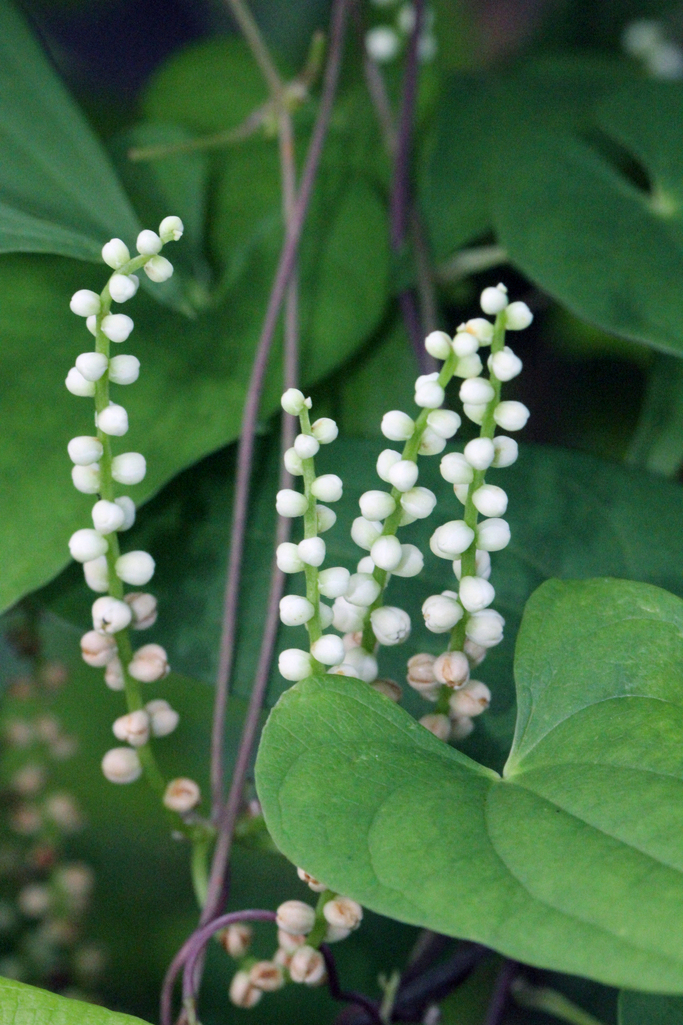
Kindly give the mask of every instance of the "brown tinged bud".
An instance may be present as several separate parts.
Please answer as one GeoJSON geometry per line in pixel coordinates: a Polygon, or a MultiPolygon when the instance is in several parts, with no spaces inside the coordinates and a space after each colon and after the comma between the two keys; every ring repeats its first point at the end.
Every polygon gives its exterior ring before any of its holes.
{"type": "Polygon", "coordinates": [[[446,715],[438,714],[429,714],[422,717],[419,722],[435,736],[440,740],[446,741],[450,738],[451,726],[449,719],[446,715]]]}
{"type": "Polygon", "coordinates": [[[449,707],[453,714],[472,718],[481,714],[489,707],[491,699],[491,693],[489,689],[482,681],[470,680],[464,687],[452,695],[449,701],[449,707]]]}
{"type": "Polygon", "coordinates": [[[167,676],[170,670],[165,649],[158,644],[148,644],[137,650],[128,666],[128,672],[135,679],[141,682],[152,682],[167,676]]]}
{"type": "Polygon", "coordinates": [[[312,891],[320,893],[325,891],[327,888],[326,884],[321,882],[301,868],[297,868],[297,872],[299,879],[307,884],[312,891]]]}
{"type": "Polygon", "coordinates": [[[288,969],[292,958],[292,954],[280,946],[273,956],[273,962],[283,968],[288,969]]]}
{"type": "Polygon", "coordinates": [[[278,942],[280,948],[290,955],[306,943],[306,936],[303,934],[291,934],[282,929],[278,929],[278,942]]]}
{"type": "Polygon", "coordinates": [[[262,996],[263,991],[252,985],[250,978],[249,973],[240,970],[236,972],[232,979],[229,991],[229,996],[232,1003],[236,1006],[243,1008],[252,1008],[258,1003],[262,996]]]}
{"type": "Polygon", "coordinates": [[[434,674],[438,682],[454,689],[462,687],[467,681],[469,677],[469,663],[466,655],[461,651],[450,651],[443,654],[437,658],[434,664],[434,674]]]}
{"type": "Polygon", "coordinates": [[[164,794],[163,803],[170,810],[182,814],[189,812],[199,804],[201,797],[201,792],[197,783],[189,778],[176,778],[169,783],[164,794]]]}
{"type": "Polygon", "coordinates": [[[315,909],[304,902],[297,900],[289,900],[284,902],[277,908],[276,919],[278,928],[292,935],[308,934],[313,928],[315,921],[315,909]]]}
{"type": "Polygon", "coordinates": [[[249,972],[249,978],[252,985],[265,992],[274,992],[284,986],[284,975],[281,967],[273,961],[268,961],[264,960],[258,962],[252,966],[249,972]]]}
{"type": "Polygon", "coordinates": [[[106,667],[104,675],[104,681],[108,688],[114,691],[122,691],[125,686],[123,667],[119,658],[115,657],[110,661],[106,667]]]}
{"type": "Polygon", "coordinates": [[[474,668],[480,664],[485,658],[487,653],[487,649],[468,638],[464,641],[463,649],[468,658],[471,667],[474,668]]]}
{"type": "Polygon", "coordinates": [[[103,635],[92,629],[82,636],[80,643],[83,660],[89,665],[96,667],[106,666],[116,655],[117,649],[115,638],[110,635],[103,635]]]}
{"type": "Polygon", "coordinates": [[[345,650],[349,651],[361,645],[363,635],[362,631],[357,631],[355,632],[347,633],[343,635],[343,642],[345,650]]]}
{"type": "Polygon", "coordinates": [[[451,715],[451,730],[450,739],[457,742],[465,739],[474,731],[474,723],[470,717],[462,715],[451,715]]]}
{"type": "Polygon", "coordinates": [[[324,939],[325,943],[329,944],[341,941],[347,938],[351,934],[352,930],[349,928],[334,926],[328,926],[324,939]]]}
{"type": "Polygon", "coordinates": [[[339,896],[326,902],[323,908],[323,913],[328,925],[333,927],[352,930],[358,928],[363,917],[363,909],[359,903],[347,897],[339,896]]]}
{"type": "Polygon", "coordinates": [[[290,976],[293,982],[314,985],[320,984],[325,978],[325,964],[321,953],[308,945],[304,945],[297,950],[292,957],[289,968],[290,976]]]}
{"type": "Polygon", "coordinates": [[[377,679],[370,684],[371,688],[377,691],[396,703],[400,702],[402,695],[402,689],[398,683],[390,679],[377,679]]]}
{"type": "Polygon", "coordinates": [[[131,625],[134,630],[143,630],[149,628],[156,622],[158,614],[156,597],[151,594],[139,592],[130,592],[124,596],[124,600],[130,607],[133,615],[131,625]]]}
{"type": "Polygon", "coordinates": [[[251,944],[253,936],[253,929],[250,925],[243,923],[236,923],[221,931],[218,938],[227,953],[232,957],[238,959],[244,957],[248,950],[251,944]]]}
{"type": "Polygon", "coordinates": [[[436,679],[434,675],[433,667],[436,660],[435,656],[425,653],[420,653],[411,657],[407,663],[407,681],[412,686],[423,684],[433,684],[436,679]]]}

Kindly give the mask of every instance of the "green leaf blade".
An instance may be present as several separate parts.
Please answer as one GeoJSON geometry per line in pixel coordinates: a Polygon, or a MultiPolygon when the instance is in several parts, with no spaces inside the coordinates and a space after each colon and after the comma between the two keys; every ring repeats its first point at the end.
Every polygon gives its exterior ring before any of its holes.
{"type": "Polygon", "coordinates": [[[142,1019],[110,1011],[105,1008],[80,1001],[64,998],[53,993],[20,983],[10,979],[0,978],[0,1019],[4,1025],[44,1025],[145,1025],[142,1019]]]}

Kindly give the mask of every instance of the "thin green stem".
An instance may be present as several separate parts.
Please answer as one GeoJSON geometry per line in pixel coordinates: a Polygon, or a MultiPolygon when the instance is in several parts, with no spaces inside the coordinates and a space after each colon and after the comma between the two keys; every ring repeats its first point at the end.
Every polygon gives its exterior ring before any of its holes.
{"type": "Polygon", "coordinates": [[[541,1011],[571,1025],[603,1025],[602,1022],[571,1001],[561,993],[550,988],[530,986],[523,979],[513,984],[512,991],[515,1001],[522,1007],[541,1011]]]}
{"type": "Polygon", "coordinates": [[[331,900],[337,896],[335,892],[328,889],[320,894],[316,907],[316,916],[315,923],[312,930],[307,937],[307,945],[317,949],[324,940],[327,931],[328,925],[327,921],[324,915],[324,906],[331,900]]]}
{"type": "Polygon", "coordinates": [[[203,833],[200,837],[193,837],[192,842],[191,869],[191,875],[194,892],[198,904],[201,908],[205,906],[208,890],[208,857],[212,839],[203,833]]]}
{"type": "MultiPolygon", "coordinates": [[[[304,517],[304,539],[318,537],[318,528],[316,504],[316,498],[312,491],[312,486],[316,478],[314,458],[302,459],[303,469],[304,491],[308,503],[304,517]]],[[[313,606],[315,611],[313,616],[306,625],[311,645],[320,638],[322,632],[319,607],[320,603],[318,580],[318,568],[305,564],[306,596],[313,606]]],[[[308,411],[305,407],[300,416],[301,432],[309,436],[313,436],[308,411]]]]}

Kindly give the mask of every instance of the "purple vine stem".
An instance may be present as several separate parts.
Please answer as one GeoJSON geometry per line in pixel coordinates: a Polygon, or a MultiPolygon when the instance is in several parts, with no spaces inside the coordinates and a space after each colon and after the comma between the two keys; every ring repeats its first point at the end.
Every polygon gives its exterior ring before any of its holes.
{"type": "Polygon", "coordinates": [[[519,970],[519,964],[512,960],[506,959],[499,972],[487,1011],[484,1025],[501,1025],[508,1002],[511,985],[519,970]]]}
{"type": "Polygon", "coordinates": [[[377,1004],[367,997],[354,991],[342,991],[334,957],[328,945],[324,943],[320,947],[320,951],[324,959],[327,973],[327,980],[330,993],[334,1000],[356,1005],[366,1011],[373,1025],[384,1025],[377,1004]]]}

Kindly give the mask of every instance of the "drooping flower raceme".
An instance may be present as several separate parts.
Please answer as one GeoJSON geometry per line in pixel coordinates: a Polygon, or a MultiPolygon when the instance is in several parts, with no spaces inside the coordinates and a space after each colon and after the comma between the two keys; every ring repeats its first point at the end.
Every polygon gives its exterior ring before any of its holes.
{"type": "Polygon", "coordinates": [[[113,439],[124,438],[129,426],[127,409],[110,397],[110,385],[129,386],[139,378],[140,362],[134,355],[110,355],[111,343],[120,344],[128,339],[135,325],[130,315],[112,311],[112,303],[122,304],[134,296],[140,282],[135,272],[142,269],[153,282],[166,281],[173,273],[173,265],[160,253],[165,244],[181,238],[184,229],[181,219],[173,216],[162,219],[158,232],[143,230],[137,237],[137,255],[133,257],[121,239],[111,239],[102,249],[103,260],[113,271],[101,294],[82,288],[71,297],[71,311],[86,319],[86,327],[95,339],[95,349],[79,354],[64,383],[73,395],[94,398],[96,434],[74,437],[68,444],[74,486],[83,493],[97,497],[92,508],[92,525],[77,530],[68,541],[72,557],[83,564],[86,585],[100,595],[93,603],[93,628],[81,638],[82,655],[89,665],[104,668],[104,681],[110,689],[125,691],[128,712],[113,723],[113,734],[125,746],[113,747],[104,756],[101,767],[106,778],[115,783],[133,783],[145,768],[168,808],[184,815],[199,803],[199,790],[193,780],[174,780],[165,788],[149,746],[149,738],[169,735],[178,723],[178,714],[161,698],[144,703],[139,684],[160,681],[169,671],[166,653],[159,644],[145,644],[133,652],[128,631],[148,629],[157,620],[156,599],[150,594],[136,590],[125,592],[124,584],[144,588],[153,577],[155,566],[153,556],[139,549],[121,554],[118,537],[135,523],[135,502],[127,495],[117,494],[117,485],[133,486],[145,479],[146,461],[142,453],[122,451],[114,454],[113,439]]]}

